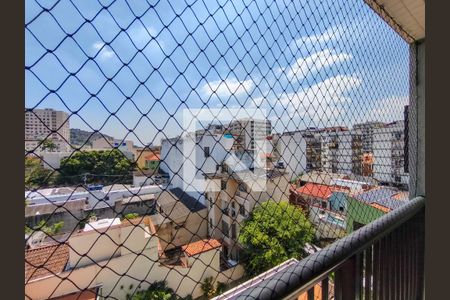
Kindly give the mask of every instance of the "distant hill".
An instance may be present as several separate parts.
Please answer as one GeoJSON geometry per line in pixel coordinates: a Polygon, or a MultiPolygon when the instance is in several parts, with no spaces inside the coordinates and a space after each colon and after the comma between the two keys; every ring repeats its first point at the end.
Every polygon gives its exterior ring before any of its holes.
{"type": "Polygon", "coordinates": [[[85,144],[85,142],[89,139],[89,140],[86,144],[87,145],[92,146],[92,141],[93,141],[102,137],[109,139],[113,139],[114,138],[105,134],[97,133],[95,133],[79,129],[71,128],[70,131],[71,136],[70,137],[70,141],[72,145],[76,145],[80,146],[85,144]]]}

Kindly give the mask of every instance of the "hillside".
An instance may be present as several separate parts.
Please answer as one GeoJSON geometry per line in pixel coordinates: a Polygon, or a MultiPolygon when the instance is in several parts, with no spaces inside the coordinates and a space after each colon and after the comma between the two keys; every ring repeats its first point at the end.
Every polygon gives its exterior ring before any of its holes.
{"type": "Polygon", "coordinates": [[[71,128],[70,130],[71,138],[70,136],[70,141],[72,145],[77,145],[79,146],[84,145],[85,142],[89,139],[89,140],[86,144],[91,146],[93,141],[99,138],[103,137],[108,139],[112,139],[114,138],[105,134],[95,133],[88,131],[83,130],[74,128],[71,128]]]}

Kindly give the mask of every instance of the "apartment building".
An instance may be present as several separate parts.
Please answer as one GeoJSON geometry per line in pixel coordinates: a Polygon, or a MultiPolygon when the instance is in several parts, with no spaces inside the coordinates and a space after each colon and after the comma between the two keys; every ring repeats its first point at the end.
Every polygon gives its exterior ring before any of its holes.
{"type": "Polygon", "coordinates": [[[35,109],[25,112],[25,150],[30,151],[35,150],[41,142],[43,140],[51,141],[55,147],[54,149],[42,149],[42,147],[37,150],[44,151],[70,151],[70,132],[69,115],[65,112],[46,108],[44,109],[35,109]]]}
{"type": "Polygon", "coordinates": [[[229,134],[217,134],[213,132],[207,131],[201,134],[197,133],[191,133],[173,138],[169,139],[163,139],[161,145],[160,161],[159,168],[169,176],[169,181],[172,186],[181,188],[192,195],[197,196],[203,201],[201,194],[205,191],[205,182],[204,173],[212,173],[218,171],[221,164],[233,144],[233,137],[229,134]]]}
{"type": "Polygon", "coordinates": [[[226,263],[232,266],[238,263],[240,248],[238,240],[240,226],[255,206],[270,199],[277,201],[289,201],[289,182],[287,174],[282,170],[274,168],[270,170],[258,169],[249,170],[240,162],[245,161],[238,157],[232,152],[223,162],[220,173],[215,173],[205,174],[207,181],[207,187],[206,194],[208,210],[208,233],[210,237],[223,241],[223,253],[226,263]],[[240,163],[235,164],[236,160],[240,163]]]}
{"type": "Polygon", "coordinates": [[[241,119],[230,122],[228,127],[228,131],[232,134],[235,139],[235,142],[233,146],[233,150],[240,151],[256,151],[260,150],[263,146],[267,136],[271,135],[272,131],[272,126],[270,121],[266,119],[265,120],[251,119],[241,119]]]}
{"type": "Polygon", "coordinates": [[[356,124],[353,125],[353,134],[356,136],[360,136],[362,145],[361,143],[362,151],[365,153],[372,153],[373,151],[373,136],[374,132],[376,129],[384,127],[385,123],[376,121],[372,121],[374,122],[367,122],[356,124]]]}
{"type": "Polygon", "coordinates": [[[373,167],[374,178],[383,183],[407,187],[409,182],[409,174],[405,172],[405,132],[404,128],[405,124],[403,120],[387,123],[384,127],[374,130],[373,147],[374,164],[373,167]]]}
{"type": "Polygon", "coordinates": [[[307,163],[307,157],[306,152],[307,144],[305,139],[300,131],[295,131],[293,132],[285,132],[280,135],[275,135],[272,139],[275,143],[274,151],[279,166],[284,168],[287,174],[289,180],[293,180],[306,171],[307,163]]]}
{"type": "Polygon", "coordinates": [[[326,131],[321,134],[321,141],[322,145],[321,162],[322,170],[326,172],[337,173],[350,174],[352,171],[352,160],[353,154],[352,147],[352,136],[350,131],[346,130],[337,130],[335,131],[326,131]]]}

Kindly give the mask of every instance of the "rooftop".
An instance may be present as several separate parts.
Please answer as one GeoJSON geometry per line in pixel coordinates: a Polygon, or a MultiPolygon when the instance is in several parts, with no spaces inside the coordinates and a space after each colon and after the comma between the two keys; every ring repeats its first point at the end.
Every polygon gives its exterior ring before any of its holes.
{"type": "Polygon", "coordinates": [[[158,153],[152,153],[144,157],[146,161],[147,160],[160,160],[160,154],[158,153]]]}
{"type": "Polygon", "coordinates": [[[357,200],[371,204],[379,204],[375,207],[378,208],[381,206],[386,209],[379,209],[385,211],[387,208],[389,211],[397,208],[405,204],[408,198],[406,193],[395,188],[385,187],[378,187],[373,189],[360,193],[354,196],[357,200]]]}
{"type": "Polygon", "coordinates": [[[319,184],[311,183],[305,183],[307,184],[297,189],[297,192],[306,195],[318,198],[324,199],[328,199],[333,193],[334,192],[339,191],[344,192],[348,192],[350,188],[346,188],[337,186],[332,186],[319,184]]]}
{"type": "Polygon", "coordinates": [[[220,242],[218,240],[214,239],[206,239],[195,242],[182,246],[182,249],[184,253],[188,256],[193,256],[210,250],[218,248],[222,246],[220,242]]]}
{"type": "Polygon", "coordinates": [[[43,277],[52,276],[59,273],[63,272],[68,261],[69,257],[69,248],[67,244],[56,244],[33,249],[25,250],[25,282],[36,280],[43,277]]]}
{"type": "Polygon", "coordinates": [[[52,300],[96,300],[97,298],[98,292],[98,288],[93,288],[82,291],[71,293],[69,294],[53,298],[49,299],[52,300]]]}

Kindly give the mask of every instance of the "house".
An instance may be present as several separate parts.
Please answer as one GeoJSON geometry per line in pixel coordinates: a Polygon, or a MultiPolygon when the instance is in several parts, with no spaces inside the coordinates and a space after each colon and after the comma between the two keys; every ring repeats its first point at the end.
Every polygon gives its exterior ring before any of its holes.
{"type": "Polygon", "coordinates": [[[311,183],[306,183],[305,185],[296,189],[294,186],[290,191],[290,203],[301,207],[307,214],[310,221],[315,225],[317,238],[322,239],[333,239],[345,235],[345,223],[346,199],[345,195],[350,192],[350,187],[333,186],[311,183]]]}
{"type": "Polygon", "coordinates": [[[150,148],[135,148],[134,150],[135,154],[134,155],[138,169],[148,169],[155,170],[159,167],[160,155],[160,150],[154,147],[150,148]]]}
{"type": "Polygon", "coordinates": [[[391,187],[376,187],[376,188],[354,195],[346,195],[347,199],[346,231],[349,233],[373,221],[387,213],[406,204],[408,197],[408,193],[391,187]]]}
{"type": "Polygon", "coordinates": [[[80,290],[90,290],[96,293],[99,297],[108,298],[125,299],[127,294],[146,288],[153,282],[163,280],[182,297],[190,295],[195,298],[201,296],[202,292],[198,282],[202,282],[206,277],[220,278],[224,283],[228,283],[242,276],[242,269],[236,277],[221,274],[220,268],[221,244],[218,240],[205,238],[192,241],[180,247],[179,256],[175,259],[169,260],[161,250],[160,238],[150,217],[144,217],[122,222],[118,219],[105,219],[90,223],[85,229],[71,235],[66,243],[41,245],[25,251],[25,295],[32,299],[47,299],[59,297],[69,297],[80,290]]]}

